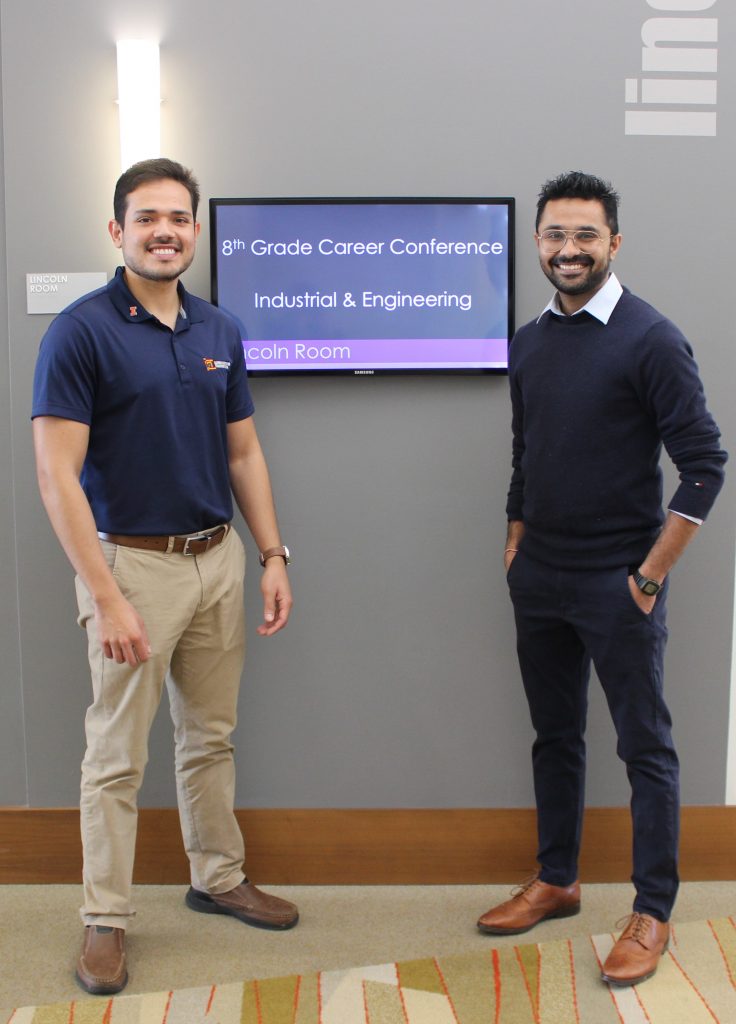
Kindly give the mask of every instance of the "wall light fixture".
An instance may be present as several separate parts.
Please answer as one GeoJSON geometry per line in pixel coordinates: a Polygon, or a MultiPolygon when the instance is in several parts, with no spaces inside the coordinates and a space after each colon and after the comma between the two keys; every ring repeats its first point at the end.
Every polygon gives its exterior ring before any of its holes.
{"type": "Polygon", "coordinates": [[[117,42],[118,97],[120,130],[121,164],[123,171],[136,161],[160,156],[160,64],[158,43],[145,40],[123,40],[117,42]]]}

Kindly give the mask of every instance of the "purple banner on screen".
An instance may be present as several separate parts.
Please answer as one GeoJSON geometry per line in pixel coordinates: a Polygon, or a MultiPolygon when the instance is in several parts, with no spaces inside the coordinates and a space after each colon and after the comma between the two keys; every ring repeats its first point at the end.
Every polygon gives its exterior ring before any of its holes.
{"type": "Polygon", "coordinates": [[[243,341],[248,370],[356,369],[369,368],[413,369],[417,367],[444,369],[487,368],[505,367],[507,362],[507,343],[504,339],[352,339],[348,341],[325,340],[295,341],[243,341]]]}

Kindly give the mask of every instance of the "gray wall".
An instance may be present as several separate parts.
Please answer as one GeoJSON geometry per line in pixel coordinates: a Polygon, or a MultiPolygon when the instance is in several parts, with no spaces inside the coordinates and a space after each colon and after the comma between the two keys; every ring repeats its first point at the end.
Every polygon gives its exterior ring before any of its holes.
{"type": "MultiPolygon", "coordinates": [[[[544,177],[578,166],[611,177],[623,195],[620,278],[678,322],[694,343],[711,404],[728,443],[734,436],[734,339],[729,307],[733,247],[735,11],[723,0],[691,14],[719,19],[718,135],[714,137],[633,137],[624,135],[624,79],[641,75],[641,27],[648,18],[674,15],[642,0],[603,4],[470,0],[376,0],[372,4],[229,1],[204,6],[194,0],[132,0],[116,5],[94,1],[1,0],[5,250],[0,250],[0,309],[9,329],[0,351],[0,470],[5,483],[0,500],[0,643],[0,803],[49,807],[76,803],[88,686],[84,639],[75,624],[71,573],[46,521],[35,484],[29,417],[31,379],[38,343],[50,317],[25,315],[25,272],[113,270],[117,256],[105,232],[118,159],[114,39],[152,34],[161,38],[164,152],[196,168],[206,195],[516,195],[518,202],[517,321],[529,320],[549,297],[531,239],[535,193],[544,177]]],[[[271,467],[284,536],[294,550],[295,612],[287,633],[266,642],[254,634],[260,604],[253,556],[246,597],[252,636],[236,740],[241,806],[529,806],[533,802],[528,765],[531,734],[515,665],[511,615],[500,565],[509,468],[509,411],[505,378],[417,378],[254,381],[258,427],[271,467]]],[[[686,802],[722,804],[725,792],[734,577],[733,491],[730,482],[708,524],[674,575],[667,685],[683,763],[686,802]]],[[[590,711],[590,804],[624,804],[628,791],[597,685],[590,711]]],[[[155,727],[142,804],[173,804],[170,728],[164,708],[155,727]]],[[[187,286],[208,296],[207,224],[187,286]]]]}

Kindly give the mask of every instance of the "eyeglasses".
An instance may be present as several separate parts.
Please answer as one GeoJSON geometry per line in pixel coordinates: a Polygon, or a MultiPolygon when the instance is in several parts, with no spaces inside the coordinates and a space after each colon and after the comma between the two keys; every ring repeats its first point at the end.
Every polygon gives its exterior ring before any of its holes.
{"type": "Polygon", "coordinates": [[[556,253],[563,249],[568,239],[571,239],[574,245],[579,251],[588,253],[594,250],[599,244],[612,235],[601,236],[595,230],[583,229],[572,231],[568,231],[561,229],[548,229],[536,236],[543,250],[550,253],[556,253]]]}

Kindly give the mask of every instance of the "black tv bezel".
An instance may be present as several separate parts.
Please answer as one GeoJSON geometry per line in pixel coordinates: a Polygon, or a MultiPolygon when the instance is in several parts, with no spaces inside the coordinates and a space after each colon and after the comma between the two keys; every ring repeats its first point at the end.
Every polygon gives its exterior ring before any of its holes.
{"type": "MultiPolygon", "coordinates": [[[[466,196],[439,197],[403,196],[377,197],[338,196],[324,197],[252,197],[210,197],[209,202],[210,265],[211,302],[218,307],[217,257],[216,212],[219,207],[243,205],[375,205],[497,205],[506,207],[508,216],[507,270],[507,312],[508,334],[507,350],[515,329],[515,196],[470,197],[466,196]]],[[[487,376],[508,375],[507,365],[496,367],[428,367],[390,368],[382,367],[365,369],[341,368],[259,369],[248,366],[248,376],[255,378],[306,377],[316,376],[341,377],[413,376],[420,375],[443,376],[487,376]]]]}

